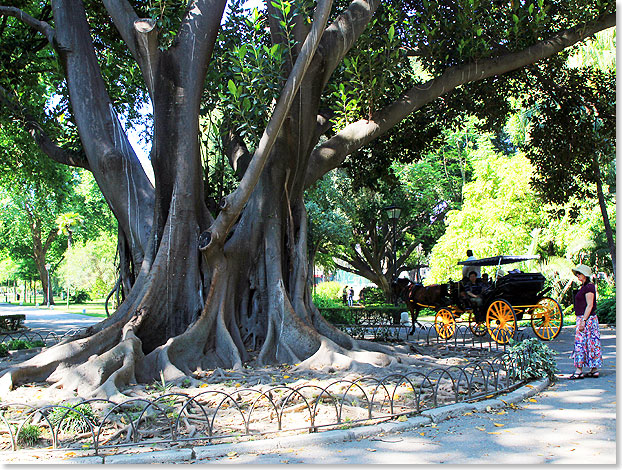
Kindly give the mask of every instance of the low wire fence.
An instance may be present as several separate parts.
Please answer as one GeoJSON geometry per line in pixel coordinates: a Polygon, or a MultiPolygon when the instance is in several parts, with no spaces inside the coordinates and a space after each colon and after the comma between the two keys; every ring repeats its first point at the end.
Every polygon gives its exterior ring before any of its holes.
{"type": "MultiPolygon", "coordinates": [[[[498,351],[506,351],[509,344],[500,344],[493,340],[487,332],[480,335],[474,335],[469,326],[462,324],[457,324],[453,335],[449,338],[440,337],[433,324],[423,323],[421,327],[415,328],[414,332],[410,334],[411,326],[403,324],[392,324],[388,322],[377,322],[379,323],[343,324],[334,325],[356,339],[365,339],[379,341],[405,341],[428,345],[448,345],[481,348],[498,351]]],[[[513,340],[518,341],[534,337],[530,329],[525,328],[516,330],[513,340]]]]}
{"type": "Polygon", "coordinates": [[[52,331],[27,329],[15,332],[6,332],[0,334],[0,343],[7,343],[15,341],[26,341],[31,343],[40,342],[44,344],[47,347],[55,345],[63,340],[77,336],[84,332],[87,328],[76,328],[60,334],[52,331]]]}
{"type": "Polygon", "coordinates": [[[39,449],[77,450],[96,455],[103,450],[130,446],[187,443],[213,444],[235,439],[253,439],[270,434],[288,432],[300,433],[347,427],[420,414],[426,410],[462,402],[471,402],[487,398],[512,390],[526,381],[520,379],[527,357],[494,352],[489,358],[481,359],[459,366],[441,367],[391,374],[381,377],[363,377],[356,380],[337,379],[323,386],[314,383],[266,385],[223,391],[207,383],[189,393],[168,392],[164,386],[160,396],[132,398],[120,403],[102,399],[76,400],[59,404],[37,407],[19,403],[0,403],[0,450],[39,449]]]}

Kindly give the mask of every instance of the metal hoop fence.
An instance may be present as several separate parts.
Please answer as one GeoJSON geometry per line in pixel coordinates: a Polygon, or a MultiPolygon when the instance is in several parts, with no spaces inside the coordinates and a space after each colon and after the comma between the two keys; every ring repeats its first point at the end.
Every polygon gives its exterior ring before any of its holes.
{"type": "Polygon", "coordinates": [[[141,445],[155,445],[192,442],[209,444],[236,439],[251,439],[282,432],[318,432],[322,429],[340,428],[419,414],[426,410],[462,402],[473,402],[507,392],[523,384],[521,369],[527,362],[528,351],[518,357],[496,352],[489,358],[472,362],[462,366],[435,367],[425,372],[415,370],[404,373],[393,373],[379,378],[368,376],[355,380],[337,379],[324,386],[311,383],[296,385],[279,384],[265,388],[240,388],[230,393],[219,390],[194,389],[194,394],[175,392],[152,398],[132,398],[121,403],[103,399],[77,400],[60,404],[37,407],[19,403],[0,403],[0,450],[36,449],[79,450],[97,455],[104,449],[141,445]]]}

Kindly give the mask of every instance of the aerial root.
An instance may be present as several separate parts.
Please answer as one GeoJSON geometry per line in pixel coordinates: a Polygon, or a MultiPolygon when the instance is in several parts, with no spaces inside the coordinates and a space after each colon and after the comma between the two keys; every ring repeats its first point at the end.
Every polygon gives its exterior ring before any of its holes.
{"type": "Polygon", "coordinates": [[[379,352],[359,349],[348,350],[341,347],[327,338],[321,339],[321,345],[317,352],[297,366],[294,370],[303,370],[305,369],[318,370],[325,372],[330,372],[338,370],[359,370],[375,368],[389,367],[399,362],[396,359],[383,352],[379,352]]]}
{"type": "Polygon", "coordinates": [[[102,354],[91,356],[86,363],[76,366],[60,367],[48,378],[48,382],[53,382],[55,387],[64,390],[68,393],[75,392],[80,396],[106,398],[116,402],[128,398],[120,392],[120,389],[136,382],[135,372],[137,363],[141,362],[143,358],[141,341],[135,335],[131,327],[127,324],[123,331],[121,342],[102,354]]]}

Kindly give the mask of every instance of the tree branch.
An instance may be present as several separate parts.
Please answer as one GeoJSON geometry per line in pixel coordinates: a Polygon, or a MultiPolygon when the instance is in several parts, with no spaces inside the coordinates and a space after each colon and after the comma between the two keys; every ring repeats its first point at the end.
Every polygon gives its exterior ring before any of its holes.
{"type": "Polygon", "coordinates": [[[6,90],[0,85],[0,104],[4,104],[15,118],[23,123],[25,128],[31,135],[42,152],[56,162],[70,166],[78,167],[90,170],[88,162],[84,156],[76,155],[66,151],[57,145],[45,132],[39,122],[22,108],[20,104],[10,99],[6,90]]]}
{"type": "Polygon", "coordinates": [[[179,30],[178,40],[174,48],[177,60],[180,65],[180,76],[187,89],[188,95],[196,97],[197,106],[200,101],[200,97],[203,90],[207,67],[211,57],[227,0],[192,0],[188,8],[179,30]]]}
{"type": "Polygon", "coordinates": [[[332,73],[342,60],[343,58],[366,28],[380,4],[380,0],[354,0],[344,12],[327,28],[322,37],[322,40],[318,50],[323,59],[323,66],[322,87],[327,83],[332,73]]]}
{"type": "Polygon", "coordinates": [[[14,7],[0,6],[0,16],[11,16],[16,18],[45,36],[48,42],[52,45],[54,45],[55,37],[54,29],[46,22],[38,20],[19,9],[14,7]]]}
{"type": "Polygon", "coordinates": [[[227,157],[232,168],[238,177],[242,178],[245,173],[250,161],[251,156],[245,143],[240,136],[229,130],[222,130],[222,142],[225,154],[227,157]]]}
{"type": "Polygon", "coordinates": [[[104,6],[112,18],[116,27],[131,53],[138,64],[151,97],[153,98],[154,83],[155,71],[157,67],[160,55],[158,47],[158,32],[155,26],[155,21],[150,18],[140,19],[132,7],[127,0],[103,0],[104,6]]]}
{"type": "Polygon", "coordinates": [[[316,148],[312,153],[306,180],[306,187],[310,186],[327,172],[339,166],[349,154],[365,145],[390,129],[413,112],[442,95],[466,83],[477,81],[493,76],[503,74],[551,56],[598,32],[615,25],[615,14],[611,13],[593,23],[579,26],[571,30],[566,30],[521,51],[507,54],[449,68],[440,76],[410,89],[403,98],[375,113],[370,120],[363,120],[350,124],[333,137],[316,148]]]}
{"type": "Polygon", "coordinates": [[[209,240],[205,238],[201,247],[204,251],[209,245],[217,245],[212,241],[216,240],[218,245],[222,246],[227,235],[247,202],[259,179],[272,148],[283,123],[288,114],[294,99],[299,89],[303,77],[313,58],[331,10],[332,0],[319,0],[312,28],[307,37],[292,71],[285,85],[268,124],[263,134],[246,172],[235,192],[226,197],[221,211],[209,231],[209,240]]]}

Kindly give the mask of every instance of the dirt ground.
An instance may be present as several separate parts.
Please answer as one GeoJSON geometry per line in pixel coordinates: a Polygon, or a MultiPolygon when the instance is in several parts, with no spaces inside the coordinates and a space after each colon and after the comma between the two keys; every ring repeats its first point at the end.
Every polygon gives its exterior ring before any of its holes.
{"type": "MultiPolygon", "coordinates": [[[[497,353],[484,349],[438,345],[426,346],[401,343],[386,345],[401,362],[389,368],[360,367],[356,370],[300,370],[297,364],[266,367],[246,367],[242,370],[214,370],[196,371],[193,376],[174,383],[159,381],[149,384],[134,384],[123,391],[126,398],[121,406],[105,401],[93,401],[76,417],[68,408],[83,400],[75,396],[68,398],[65,392],[43,383],[26,384],[4,395],[0,404],[5,410],[5,418],[16,427],[25,425],[39,427],[38,439],[26,443],[21,437],[21,447],[46,448],[53,443],[53,427],[59,428],[59,439],[64,446],[90,448],[98,432],[98,445],[122,445],[136,439],[141,442],[166,440],[171,438],[173,430],[177,440],[194,440],[209,436],[211,442],[242,436],[246,438],[279,431],[348,426],[401,413],[405,414],[455,401],[457,395],[461,400],[491,392],[490,365],[497,353]],[[60,412],[55,421],[44,418],[60,412]],[[33,409],[50,406],[40,414],[33,409]],[[85,422],[85,416],[91,420],[92,428],[85,422]]],[[[0,360],[0,372],[32,356],[37,351],[18,351],[0,360]]],[[[12,436],[1,422],[0,450],[10,450],[12,436]]]]}

